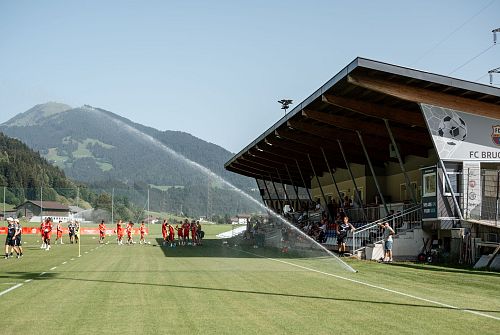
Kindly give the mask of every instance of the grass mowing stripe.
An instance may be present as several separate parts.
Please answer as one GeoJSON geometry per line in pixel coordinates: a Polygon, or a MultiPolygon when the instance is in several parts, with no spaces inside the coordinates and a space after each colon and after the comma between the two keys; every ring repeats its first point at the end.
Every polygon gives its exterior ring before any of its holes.
{"type": "Polygon", "coordinates": [[[23,284],[21,283],[16,285],[12,287],[10,287],[10,288],[0,292],[0,296],[1,296],[5,294],[22,286],[23,284]]]}
{"type": "Polygon", "coordinates": [[[281,260],[258,255],[253,253],[242,250],[231,248],[231,249],[273,261],[282,263],[286,264],[306,270],[333,277],[373,288],[400,295],[414,299],[426,302],[440,306],[460,311],[466,312],[500,321],[500,317],[496,317],[491,315],[479,312],[457,307],[439,302],[405,293],[375,285],[367,283],[357,280],[348,278],[314,269],[281,260]]]}

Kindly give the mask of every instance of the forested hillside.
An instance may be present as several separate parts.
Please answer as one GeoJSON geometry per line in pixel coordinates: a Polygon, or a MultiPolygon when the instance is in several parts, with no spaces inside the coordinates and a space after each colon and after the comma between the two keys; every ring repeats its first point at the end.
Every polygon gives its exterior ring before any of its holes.
{"type": "Polygon", "coordinates": [[[17,205],[27,199],[34,200],[40,199],[40,193],[43,187],[43,197],[47,200],[62,200],[65,202],[63,198],[72,199],[76,198],[77,185],[81,189],[82,197],[89,199],[87,189],[82,185],[78,185],[67,179],[63,171],[47,162],[39,153],[34,151],[18,140],[9,137],[0,132],[0,187],[6,187],[6,202],[10,204],[17,205]]]}

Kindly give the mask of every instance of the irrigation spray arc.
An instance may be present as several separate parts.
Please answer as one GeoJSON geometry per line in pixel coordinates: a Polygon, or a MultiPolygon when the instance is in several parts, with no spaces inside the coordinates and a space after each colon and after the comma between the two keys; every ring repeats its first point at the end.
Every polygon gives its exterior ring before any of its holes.
{"type": "MultiPolygon", "coordinates": [[[[262,203],[243,191],[202,165],[187,158],[159,141],[151,136],[117,119],[110,116],[105,112],[101,110],[87,106],[86,107],[87,110],[98,114],[107,118],[111,121],[115,123],[124,130],[125,130],[137,137],[153,145],[177,159],[197,169],[206,175],[222,183],[248,200],[254,203],[265,211],[268,210],[262,203]]],[[[272,211],[269,211],[272,215],[298,234],[324,252],[332,257],[346,270],[350,272],[358,272],[347,264],[333,253],[292,224],[282,216],[272,211]]]]}

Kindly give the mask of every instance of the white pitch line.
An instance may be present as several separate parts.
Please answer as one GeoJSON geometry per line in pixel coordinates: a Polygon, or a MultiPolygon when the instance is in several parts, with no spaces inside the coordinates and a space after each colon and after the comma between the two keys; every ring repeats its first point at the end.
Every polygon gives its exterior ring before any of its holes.
{"type": "Polygon", "coordinates": [[[314,269],[299,265],[285,261],[266,257],[255,254],[241,250],[237,250],[239,251],[253,255],[270,260],[286,264],[310,271],[344,280],[373,288],[400,295],[429,303],[448,308],[469,313],[493,319],[500,321],[500,317],[496,317],[491,315],[467,309],[457,307],[439,302],[420,297],[386,288],[379,286],[367,283],[357,280],[348,278],[314,269]]]}
{"type": "Polygon", "coordinates": [[[64,261],[62,264],[65,265],[63,264],[67,264],[67,261],[64,261]]]}
{"type": "Polygon", "coordinates": [[[54,270],[58,267],[54,266],[56,267],[51,268],[50,271],[54,270]]]}
{"type": "Polygon", "coordinates": [[[31,280],[33,279],[28,279],[23,282],[27,283],[33,281],[31,280]]]}
{"type": "Polygon", "coordinates": [[[42,276],[46,274],[46,272],[42,272],[42,274],[41,272],[39,276],[42,276]]]}
{"type": "Polygon", "coordinates": [[[70,261],[74,261],[76,259],[72,258],[71,257],[70,261]]]}
{"type": "Polygon", "coordinates": [[[4,295],[5,294],[22,286],[24,284],[20,283],[12,287],[10,287],[10,288],[0,292],[0,296],[4,295]]]}

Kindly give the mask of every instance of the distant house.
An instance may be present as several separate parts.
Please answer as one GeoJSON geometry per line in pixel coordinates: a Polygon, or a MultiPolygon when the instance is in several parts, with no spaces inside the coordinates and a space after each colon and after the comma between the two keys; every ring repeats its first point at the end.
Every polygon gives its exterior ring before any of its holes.
{"type": "Polygon", "coordinates": [[[83,211],[84,211],[84,209],[77,206],[68,205],[70,206],[68,206],[69,208],[70,214],[74,216],[75,215],[83,211]]]}
{"type": "Polygon", "coordinates": [[[29,219],[35,216],[52,217],[56,221],[60,220],[64,222],[68,221],[70,213],[69,206],[55,201],[41,201],[29,200],[24,203],[20,205],[15,208],[17,213],[29,219]]]}
{"type": "Polygon", "coordinates": [[[246,214],[240,214],[235,217],[232,217],[231,220],[231,224],[237,224],[246,225],[250,220],[251,216],[246,214]]]}

